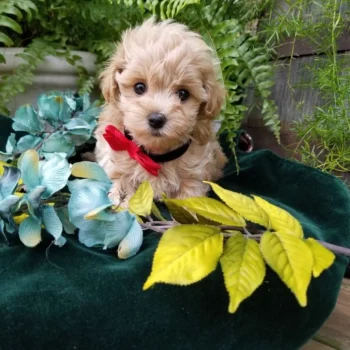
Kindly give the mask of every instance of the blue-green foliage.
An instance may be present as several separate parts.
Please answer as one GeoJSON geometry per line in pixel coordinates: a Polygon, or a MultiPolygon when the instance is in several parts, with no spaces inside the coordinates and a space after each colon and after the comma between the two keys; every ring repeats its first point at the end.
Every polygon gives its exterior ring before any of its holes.
{"type": "Polygon", "coordinates": [[[6,152],[0,152],[0,160],[7,161],[13,159],[15,154],[31,149],[37,150],[40,156],[49,159],[57,152],[64,157],[69,157],[75,154],[78,147],[91,140],[93,131],[96,126],[96,120],[100,112],[100,103],[97,101],[91,105],[88,95],[80,97],[70,93],[52,92],[39,96],[37,103],[38,107],[37,111],[32,105],[25,105],[20,107],[15,113],[13,127],[14,131],[20,131],[28,133],[16,142],[14,135],[9,138],[6,147],[6,152]]]}
{"type": "Polygon", "coordinates": [[[102,247],[106,249],[118,247],[118,258],[125,259],[136,254],[140,248],[143,240],[143,231],[135,216],[126,210],[120,211],[114,206],[108,196],[112,183],[103,169],[96,163],[84,161],[69,165],[68,157],[74,154],[78,147],[92,140],[92,134],[96,125],[96,118],[100,110],[98,103],[90,104],[88,96],[76,97],[69,93],[65,94],[55,92],[39,96],[37,111],[31,106],[23,106],[16,112],[13,125],[13,130],[28,132],[16,143],[14,133],[7,140],[6,153],[2,153],[2,158],[6,161],[12,160],[12,166],[3,166],[4,171],[0,181],[0,243],[7,246],[12,239],[18,238],[26,246],[33,247],[39,244],[43,238],[43,228],[52,238],[53,244],[62,247],[66,242],[65,234],[74,234],[77,230],[80,242],[89,247],[102,247]]]}
{"type": "Polygon", "coordinates": [[[13,194],[17,186],[18,182],[20,178],[20,172],[18,169],[10,167],[4,167],[4,172],[0,182],[0,242],[7,244],[8,240],[5,231],[11,233],[16,229],[12,214],[12,209],[16,206],[20,199],[13,194]]]}
{"type": "Polygon", "coordinates": [[[80,242],[89,247],[102,247],[106,249],[118,247],[118,256],[123,260],[136,254],[140,248],[143,240],[143,232],[135,216],[126,210],[117,212],[108,196],[112,184],[105,172],[98,164],[87,162],[75,163],[72,167],[62,155],[55,154],[48,160],[40,160],[38,152],[34,150],[28,150],[22,154],[18,162],[18,168],[4,166],[4,175],[0,179],[0,227],[3,243],[7,244],[9,235],[17,233],[23,244],[29,247],[34,247],[42,241],[42,227],[54,238],[53,243],[61,247],[66,243],[66,239],[62,236],[64,229],[67,234],[72,234],[78,228],[80,242]],[[67,181],[75,167],[80,169],[79,175],[87,178],[67,181]],[[13,217],[25,213],[25,219],[17,226],[13,217]],[[19,188],[18,183],[21,176],[25,193],[16,192],[19,188]],[[56,209],[56,205],[69,202],[67,207],[56,209]],[[67,185],[70,192],[60,192],[67,185]]]}
{"type": "Polygon", "coordinates": [[[94,179],[84,179],[80,180],[75,180],[68,183],[69,190],[72,194],[68,205],[68,209],[71,221],[79,230],[79,241],[89,247],[100,246],[104,249],[113,248],[119,245],[118,254],[119,258],[126,258],[135,255],[141,246],[143,237],[142,230],[135,217],[127,211],[116,212],[110,209],[113,205],[108,196],[108,192],[111,187],[111,182],[104,182],[94,179]]]}

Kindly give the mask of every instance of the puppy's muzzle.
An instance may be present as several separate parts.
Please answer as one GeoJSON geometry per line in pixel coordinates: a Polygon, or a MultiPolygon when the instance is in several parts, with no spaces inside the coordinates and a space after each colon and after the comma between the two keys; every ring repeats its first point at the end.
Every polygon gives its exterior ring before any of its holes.
{"type": "Polygon", "coordinates": [[[150,127],[154,129],[158,129],[162,128],[165,124],[167,119],[166,118],[164,114],[157,112],[153,112],[155,113],[151,113],[148,117],[148,120],[150,127]]]}

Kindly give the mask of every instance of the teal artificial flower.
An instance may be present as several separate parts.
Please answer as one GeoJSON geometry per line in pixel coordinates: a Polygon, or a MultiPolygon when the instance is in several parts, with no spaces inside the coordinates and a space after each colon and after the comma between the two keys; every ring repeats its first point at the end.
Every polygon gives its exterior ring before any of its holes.
{"type": "Polygon", "coordinates": [[[20,201],[20,205],[27,204],[29,215],[19,226],[19,237],[23,244],[29,247],[33,247],[40,243],[42,225],[55,239],[54,244],[61,246],[66,242],[63,236],[62,238],[63,225],[55,209],[50,205],[41,205],[42,199],[47,199],[60,190],[66,185],[71,172],[70,167],[66,159],[59,154],[55,154],[48,160],[39,161],[39,154],[34,150],[29,150],[22,154],[18,162],[18,167],[21,173],[26,192],[20,201]]]}
{"type": "Polygon", "coordinates": [[[72,174],[75,176],[86,177],[83,179],[77,179],[69,182],[68,186],[71,193],[71,197],[68,206],[69,216],[71,223],[79,229],[79,241],[88,247],[103,247],[103,249],[113,248],[118,246],[118,254],[119,258],[124,259],[128,258],[136,254],[140,249],[143,239],[143,232],[141,227],[137,221],[135,216],[126,210],[118,212],[111,210],[113,204],[108,195],[112,184],[105,172],[98,164],[89,162],[81,162],[73,165],[72,174]]]}
{"type": "Polygon", "coordinates": [[[13,233],[15,231],[16,227],[15,223],[14,223],[12,214],[13,208],[17,206],[20,198],[12,194],[15,192],[21,174],[18,168],[4,166],[4,172],[0,180],[0,243],[7,245],[8,243],[8,239],[5,232],[13,233]]]}
{"type": "Polygon", "coordinates": [[[38,108],[36,111],[33,106],[28,104],[20,107],[15,113],[12,126],[12,130],[29,133],[23,136],[16,142],[14,133],[10,136],[7,143],[5,152],[0,152],[0,160],[5,161],[13,159],[13,155],[18,152],[22,153],[27,150],[32,149],[36,149],[40,155],[48,159],[55,153],[65,154],[66,158],[74,155],[77,147],[93,140],[93,133],[97,124],[97,118],[101,111],[99,100],[91,104],[87,94],[81,97],[74,95],[70,92],[65,93],[53,91],[49,93],[40,95],[38,99],[38,108]]]}

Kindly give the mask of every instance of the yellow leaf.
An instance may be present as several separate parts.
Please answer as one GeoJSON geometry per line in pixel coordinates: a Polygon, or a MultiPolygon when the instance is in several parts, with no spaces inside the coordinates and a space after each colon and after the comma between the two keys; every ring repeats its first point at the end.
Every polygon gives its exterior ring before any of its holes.
{"type": "MultiPolygon", "coordinates": [[[[118,207],[113,205],[111,208],[116,212],[117,212],[117,213],[125,210],[125,208],[118,206],[118,207]]],[[[136,219],[138,222],[139,223],[143,223],[143,221],[141,217],[134,213],[132,214],[135,215],[136,219]]]]}
{"type": "Polygon", "coordinates": [[[138,223],[141,223],[139,224],[143,223],[143,219],[139,216],[136,214],[134,214],[138,223]]]}
{"type": "Polygon", "coordinates": [[[154,193],[150,183],[146,181],[141,184],[136,191],[129,201],[129,210],[136,214],[140,216],[147,216],[151,214],[152,205],[154,193]]]}
{"type": "Polygon", "coordinates": [[[214,199],[205,197],[195,197],[197,198],[179,199],[174,199],[166,201],[171,202],[179,206],[184,207],[188,210],[195,213],[200,215],[206,218],[222,224],[236,226],[244,227],[246,223],[242,216],[239,215],[230,208],[224,204],[214,199]]]}
{"type": "Polygon", "coordinates": [[[162,216],[160,211],[157,206],[153,201],[152,203],[152,207],[151,212],[157,219],[162,221],[166,221],[166,219],[162,216]]]}
{"type": "Polygon", "coordinates": [[[217,226],[218,223],[212,220],[206,218],[198,214],[196,214],[196,219],[197,217],[198,224],[209,225],[217,226]]]}
{"type": "Polygon", "coordinates": [[[304,242],[308,245],[312,252],[314,260],[313,261],[313,267],[312,271],[315,278],[319,277],[320,275],[324,270],[329,268],[333,263],[335,259],[335,257],[334,253],[329,250],[312,238],[309,238],[304,242]]]}
{"type": "Polygon", "coordinates": [[[313,261],[313,256],[311,251],[307,244],[301,239],[295,236],[289,234],[276,232],[274,233],[266,231],[262,236],[260,246],[261,251],[267,263],[278,275],[281,279],[292,291],[296,297],[299,303],[303,307],[307,305],[307,289],[311,280],[313,261]]]}
{"type": "Polygon", "coordinates": [[[3,175],[4,171],[4,166],[12,166],[7,163],[2,161],[0,161],[0,162],[0,175],[3,175]]]}
{"type": "Polygon", "coordinates": [[[178,285],[188,285],[199,281],[215,270],[223,250],[223,235],[217,227],[197,225],[180,225],[169,229],[163,235],[160,241],[157,249],[154,255],[152,271],[143,287],[144,291],[156,283],[160,282],[178,285]]]}
{"type": "Polygon", "coordinates": [[[164,199],[164,203],[165,203],[173,219],[179,223],[184,224],[189,224],[198,223],[197,219],[190,213],[185,209],[180,206],[177,205],[170,200],[166,199],[164,199]]]}
{"type": "Polygon", "coordinates": [[[214,183],[206,182],[206,183],[210,184],[213,190],[223,202],[224,202],[231,208],[246,219],[250,221],[261,225],[269,229],[270,223],[269,217],[265,211],[255,203],[253,199],[247,196],[241,194],[226,190],[214,183]]]}
{"type": "Polygon", "coordinates": [[[301,238],[303,237],[303,230],[301,225],[298,220],[286,211],[276,206],[257,196],[253,196],[256,203],[269,215],[272,229],[281,233],[286,233],[294,235],[301,238]]]}
{"type": "Polygon", "coordinates": [[[237,309],[243,300],[249,297],[262,283],[264,279],[266,271],[265,263],[262,255],[259,249],[259,244],[255,241],[245,237],[240,233],[238,233],[228,239],[224,246],[224,252],[220,260],[221,265],[223,272],[225,285],[230,297],[229,310],[230,313],[234,313],[237,309]]]}
{"type": "Polygon", "coordinates": [[[29,215],[25,213],[24,213],[20,215],[18,215],[13,217],[15,223],[18,225],[28,217],[29,215]]]}

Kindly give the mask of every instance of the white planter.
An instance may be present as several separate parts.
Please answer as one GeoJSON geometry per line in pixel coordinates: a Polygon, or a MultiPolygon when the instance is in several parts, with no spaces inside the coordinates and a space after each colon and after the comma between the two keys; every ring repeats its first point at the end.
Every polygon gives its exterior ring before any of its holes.
{"type": "MultiPolygon", "coordinates": [[[[36,70],[32,85],[26,87],[26,91],[16,96],[9,102],[8,107],[12,113],[21,105],[29,103],[35,104],[38,96],[43,93],[54,90],[65,91],[70,90],[74,92],[77,90],[77,86],[78,76],[75,67],[71,65],[63,58],[52,56],[47,56],[42,64],[39,65],[36,70]]],[[[16,57],[17,54],[23,52],[23,48],[0,48],[0,52],[5,56],[6,62],[5,64],[0,64],[0,75],[11,73],[18,65],[24,62],[20,57],[16,57]]],[[[96,62],[96,56],[90,53],[81,51],[73,51],[72,53],[83,58],[81,64],[85,67],[90,75],[95,75],[96,71],[95,60],[96,62]]],[[[97,93],[93,94],[93,98],[98,98],[97,93]]]]}

